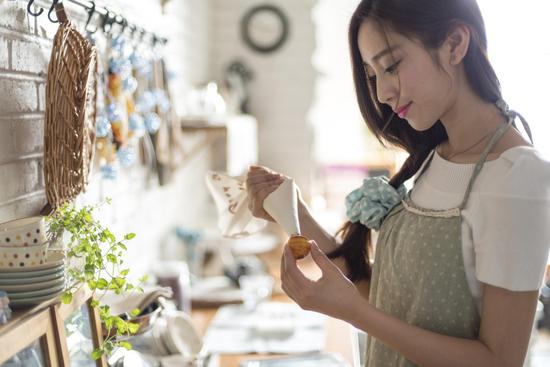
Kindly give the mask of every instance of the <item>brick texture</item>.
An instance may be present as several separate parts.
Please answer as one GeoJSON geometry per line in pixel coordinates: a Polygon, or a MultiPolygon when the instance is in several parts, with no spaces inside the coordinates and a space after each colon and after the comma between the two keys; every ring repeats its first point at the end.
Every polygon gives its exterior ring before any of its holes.
{"type": "Polygon", "coordinates": [[[43,135],[44,131],[43,127],[44,123],[43,119],[22,119],[12,122],[13,130],[13,141],[16,152],[20,155],[24,155],[43,152],[43,135]]]}
{"type": "Polygon", "coordinates": [[[51,52],[49,48],[45,49],[40,43],[25,41],[20,41],[14,40],[11,45],[12,49],[12,71],[27,72],[39,74],[40,73],[44,73],[47,68],[48,63],[51,52]]]}
{"type": "Polygon", "coordinates": [[[38,106],[36,87],[36,83],[32,81],[16,80],[0,78],[0,90],[3,94],[0,94],[0,116],[4,114],[25,113],[36,111],[38,106]]]}
{"type": "Polygon", "coordinates": [[[3,190],[0,190],[0,202],[4,202],[29,193],[36,190],[38,183],[38,171],[37,173],[38,164],[36,160],[31,160],[27,161],[17,161],[0,166],[0,177],[2,177],[3,190]]]}
{"type": "Polygon", "coordinates": [[[0,36],[0,69],[8,69],[9,67],[9,52],[8,45],[9,47],[8,41],[6,38],[0,36]]]}
{"type": "Polygon", "coordinates": [[[26,1],[14,1],[4,0],[0,2],[0,28],[19,32],[23,34],[35,34],[36,23],[35,18],[27,15],[26,7],[28,2],[26,1]]]}

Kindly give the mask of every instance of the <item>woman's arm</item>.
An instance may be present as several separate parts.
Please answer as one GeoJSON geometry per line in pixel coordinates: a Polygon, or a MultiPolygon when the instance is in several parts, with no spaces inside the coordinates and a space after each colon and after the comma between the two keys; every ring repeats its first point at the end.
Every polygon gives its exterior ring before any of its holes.
{"type": "Polygon", "coordinates": [[[488,285],[484,285],[483,307],[480,334],[478,340],[471,340],[443,335],[410,325],[381,311],[364,301],[357,303],[354,308],[349,314],[349,322],[386,344],[420,366],[427,367],[498,367],[521,367],[525,357],[532,328],[538,295],[538,291],[520,292],[514,292],[488,285]]]}
{"type": "Polygon", "coordinates": [[[532,328],[538,295],[538,291],[515,292],[484,284],[483,305],[479,339],[473,340],[448,336],[413,326],[376,308],[361,296],[355,287],[323,253],[317,245],[313,244],[311,254],[315,262],[322,271],[322,276],[316,280],[309,279],[299,269],[289,249],[285,248],[281,265],[281,277],[283,290],[298,304],[304,309],[319,312],[348,322],[389,346],[417,365],[425,367],[521,367],[525,356],[532,328]]]}

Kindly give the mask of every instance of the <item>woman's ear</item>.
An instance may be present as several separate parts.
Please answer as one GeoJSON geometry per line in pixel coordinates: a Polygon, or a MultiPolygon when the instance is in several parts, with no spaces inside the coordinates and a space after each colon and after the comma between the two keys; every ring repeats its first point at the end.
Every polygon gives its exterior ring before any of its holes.
{"type": "Polygon", "coordinates": [[[445,42],[447,47],[446,48],[448,55],[448,61],[451,66],[457,66],[462,61],[466,54],[469,46],[470,40],[470,31],[468,27],[464,24],[456,24],[453,28],[449,34],[445,42]]]}

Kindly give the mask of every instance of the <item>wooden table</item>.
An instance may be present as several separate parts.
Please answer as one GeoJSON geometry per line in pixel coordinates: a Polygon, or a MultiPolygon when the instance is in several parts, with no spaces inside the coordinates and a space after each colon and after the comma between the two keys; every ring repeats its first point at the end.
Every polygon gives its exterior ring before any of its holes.
{"type": "MultiPolygon", "coordinates": [[[[352,343],[352,327],[343,321],[331,318],[327,318],[325,331],[326,337],[326,343],[324,351],[338,353],[353,366],[352,343]]],[[[280,292],[279,262],[281,250],[280,248],[269,253],[259,256],[267,265],[270,272],[276,279],[275,293],[271,300],[281,302],[293,302],[284,294],[280,292]]],[[[193,309],[191,315],[193,324],[202,337],[205,333],[217,310],[216,308],[204,308],[202,309],[193,309]]],[[[222,354],[220,357],[220,367],[239,367],[240,362],[247,359],[265,359],[277,357],[278,355],[271,354],[265,355],[256,354],[228,355],[222,354]]],[[[316,278],[320,275],[318,268],[313,264],[312,260],[308,257],[300,263],[300,266],[309,277],[316,278]]]]}

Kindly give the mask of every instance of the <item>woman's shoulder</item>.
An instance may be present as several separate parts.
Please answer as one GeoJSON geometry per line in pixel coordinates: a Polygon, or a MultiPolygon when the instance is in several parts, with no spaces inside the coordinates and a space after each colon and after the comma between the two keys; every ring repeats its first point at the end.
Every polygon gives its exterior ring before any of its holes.
{"type": "Polygon", "coordinates": [[[493,176],[493,184],[489,193],[498,195],[531,198],[550,199],[550,161],[545,158],[534,146],[522,144],[507,147],[506,149],[499,153],[498,157],[493,162],[499,165],[499,171],[501,174],[493,176]]]}

